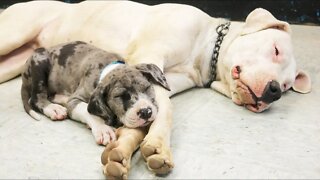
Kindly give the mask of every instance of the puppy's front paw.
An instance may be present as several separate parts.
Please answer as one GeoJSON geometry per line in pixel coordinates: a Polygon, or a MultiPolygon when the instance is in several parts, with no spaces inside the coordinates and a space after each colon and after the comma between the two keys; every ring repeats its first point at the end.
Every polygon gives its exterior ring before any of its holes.
{"type": "Polygon", "coordinates": [[[97,144],[102,145],[107,145],[107,144],[116,140],[116,136],[114,131],[113,128],[107,125],[104,124],[93,128],[92,127],[92,132],[97,144]]]}
{"type": "Polygon", "coordinates": [[[43,113],[48,117],[50,117],[50,119],[55,120],[63,120],[67,118],[67,108],[64,107],[58,104],[52,104],[54,103],[50,104],[43,109],[43,113]]]}

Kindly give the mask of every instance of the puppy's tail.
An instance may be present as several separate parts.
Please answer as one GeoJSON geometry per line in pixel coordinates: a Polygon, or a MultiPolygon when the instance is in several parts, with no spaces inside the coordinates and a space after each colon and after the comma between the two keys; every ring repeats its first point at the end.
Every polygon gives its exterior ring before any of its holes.
{"type": "Polygon", "coordinates": [[[41,120],[41,115],[34,110],[32,108],[29,102],[30,97],[31,97],[29,88],[25,85],[24,81],[22,84],[21,91],[21,96],[23,104],[25,110],[30,116],[36,120],[41,120]]]}

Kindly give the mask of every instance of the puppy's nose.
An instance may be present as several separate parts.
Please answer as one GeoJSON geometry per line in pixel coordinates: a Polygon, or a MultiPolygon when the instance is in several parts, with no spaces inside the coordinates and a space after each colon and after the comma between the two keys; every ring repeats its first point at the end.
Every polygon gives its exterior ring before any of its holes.
{"type": "Polygon", "coordinates": [[[149,106],[148,108],[143,108],[139,110],[138,114],[141,119],[145,119],[145,120],[149,119],[152,115],[152,110],[149,106]]]}
{"type": "Polygon", "coordinates": [[[268,83],[265,88],[261,98],[262,101],[269,104],[270,103],[271,103],[279,99],[280,99],[282,93],[280,88],[280,84],[277,81],[273,80],[269,82],[268,83]]]}

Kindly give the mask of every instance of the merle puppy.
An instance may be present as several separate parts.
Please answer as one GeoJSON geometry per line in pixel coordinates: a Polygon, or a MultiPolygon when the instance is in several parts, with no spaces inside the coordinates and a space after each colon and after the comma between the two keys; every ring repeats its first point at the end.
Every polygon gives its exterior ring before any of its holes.
{"type": "Polygon", "coordinates": [[[142,127],[147,125],[155,119],[158,110],[152,82],[158,84],[169,90],[169,87],[163,73],[156,65],[150,64],[142,64],[131,66],[125,64],[123,58],[116,54],[110,53],[80,41],[59,45],[48,49],[42,48],[36,49],[34,53],[28,60],[22,73],[22,82],[21,95],[25,111],[38,121],[42,117],[37,112],[42,113],[53,120],[63,120],[69,116],[71,119],[85,123],[91,128],[97,143],[106,145],[108,143],[116,139],[112,126],[123,125],[130,128],[142,127]]]}

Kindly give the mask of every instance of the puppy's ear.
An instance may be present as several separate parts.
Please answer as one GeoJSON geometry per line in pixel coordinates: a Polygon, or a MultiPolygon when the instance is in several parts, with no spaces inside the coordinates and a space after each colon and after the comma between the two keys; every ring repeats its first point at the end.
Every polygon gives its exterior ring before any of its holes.
{"type": "Polygon", "coordinates": [[[144,76],[146,76],[149,80],[153,81],[153,82],[158,84],[165,88],[166,90],[170,91],[170,89],[169,84],[168,84],[164,75],[160,68],[154,64],[143,64],[143,63],[135,66],[135,68],[142,72],[144,76]]]}
{"type": "Polygon", "coordinates": [[[270,12],[266,10],[261,8],[258,8],[254,10],[247,16],[241,35],[244,35],[260,31],[266,29],[270,28],[274,28],[278,29],[291,33],[291,30],[289,24],[283,21],[277,20],[270,12]]]}
{"type": "Polygon", "coordinates": [[[102,118],[106,121],[108,125],[114,125],[116,116],[115,115],[108,106],[106,102],[107,98],[106,97],[106,93],[108,90],[109,89],[108,86],[98,85],[96,89],[95,89],[93,93],[90,97],[88,104],[88,109],[87,107],[88,112],[94,115],[98,116],[102,118]]]}

